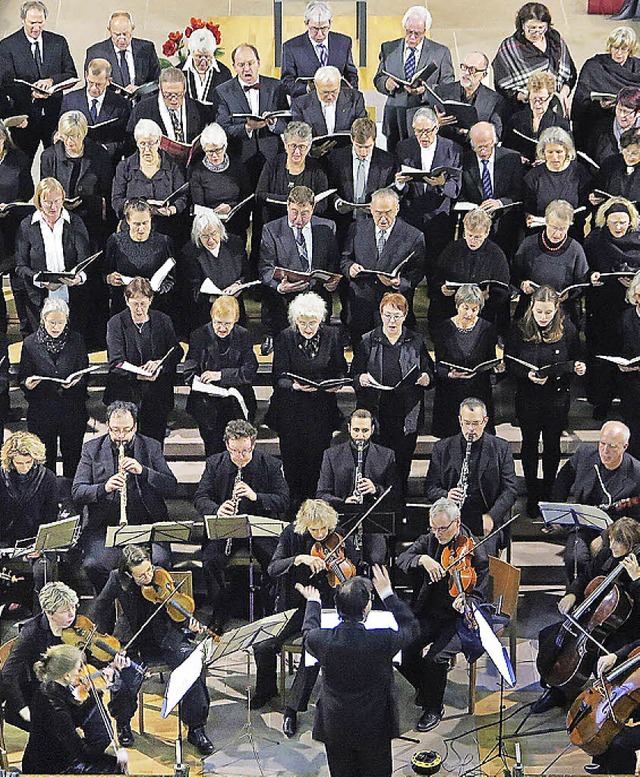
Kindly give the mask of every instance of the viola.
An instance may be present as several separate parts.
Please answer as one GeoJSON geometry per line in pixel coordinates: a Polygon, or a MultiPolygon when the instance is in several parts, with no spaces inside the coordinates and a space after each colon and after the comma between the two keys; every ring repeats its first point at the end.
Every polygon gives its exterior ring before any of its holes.
{"type": "Polygon", "coordinates": [[[468,594],[472,592],[477,582],[477,574],[472,564],[472,554],[475,544],[472,538],[459,534],[453,541],[442,550],[441,564],[449,574],[449,593],[454,599],[461,593],[468,594]]]}
{"type": "Polygon", "coordinates": [[[206,634],[218,641],[221,637],[192,616],[196,607],[193,598],[179,591],[176,587],[174,580],[169,572],[160,567],[156,567],[150,584],[142,586],[141,590],[144,598],[154,604],[165,606],[168,615],[174,622],[179,623],[192,618],[203,628],[206,634]]]}
{"type": "Polygon", "coordinates": [[[107,688],[108,683],[101,670],[96,669],[92,664],[84,664],[81,672],[75,680],[71,688],[74,699],[78,704],[84,703],[92,693],[92,686],[97,691],[102,691],[107,688]]]}
{"type": "MultiPolygon", "coordinates": [[[[121,649],[121,644],[116,637],[106,634],[99,633],[94,623],[87,617],[83,615],[78,615],[73,625],[63,630],[61,637],[64,643],[72,645],[83,651],[89,651],[98,661],[109,662],[121,649]]],[[[143,667],[131,661],[130,666],[142,676],[145,671],[143,667]]]]}
{"type": "Polygon", "coordinates": [[[599,755],[607,749],[640,703],[640,648],[636,648],[623,663],[614,668],[579,695],[571,707],[567,715],[567,731],[572,742],[590,755],[599,755]]]}
{"type": "Polygon", "coordinates": [[[311,555],[319,558],[325,561],[328,575],[328,582],[331,587],[336,588],[350,578],[355,576],[357,572],[356,568],[352,561],[346,557],[344,549],[345,542],[341,535],[336,532],[330,532],[324,540],[315,542],[311,549],[311,555]]]}

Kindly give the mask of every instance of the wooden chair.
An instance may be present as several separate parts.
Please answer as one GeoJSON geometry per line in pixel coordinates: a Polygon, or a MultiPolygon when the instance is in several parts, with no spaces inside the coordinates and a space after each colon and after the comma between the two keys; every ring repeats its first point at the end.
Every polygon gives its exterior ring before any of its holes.
{"type": "MultiPolygon", "coordinates": [[[[517,632],[517,610],[521,573],[520,569],[496,557],[490,556],[489,561],[490,595],[489,601],[494,604],[500,603],[500,611],[510,617],[509,623],[498,632],[497,636],[502,636],[508,631],[510,660],[516,672],[517,632]]],[[[469,667],[468,708],[469,715],[475,712],[476,699],[477,662],[473,662],[469,667]]]]}
{"type": "MultiPolygon", "coordinates": [[[[9,768],[9,764],[4,733],[4,726],[5,722],[4,711],[4,701],[0,701],[0,769],[6,772],[9,768]]],[[[0,646],[0,670],[2,669],[6,661],[17,638],[14,638],[0,646]]]]}
{"type": "Polygon", "coordinates": [[[282,645],[280,653],[280,676],[279,678],[280,692],[283,702],[286,696],[286,675],[288,670],[289,675],[293,674],[294,669],[293,658],[293,654],[301,655],[303,651],[302,641],[302,637],[298,637],[282,645]]]}

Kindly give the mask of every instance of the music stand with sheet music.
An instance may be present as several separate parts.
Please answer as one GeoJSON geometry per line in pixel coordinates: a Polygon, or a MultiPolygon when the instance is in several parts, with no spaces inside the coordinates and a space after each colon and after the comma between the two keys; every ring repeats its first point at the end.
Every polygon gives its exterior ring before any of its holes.
{"type": "Polygon", "coordinates": [[[210,515],[204,516],[207,537],[212,540],[227,540],[226,556],[231,554],[231,544],[233,539],[247,539],[249,555],[249,621],[253,623],[255,616],[255,589],[253,542],[253,537],[279,537],[283,530],[288,524],[287,522],[263,516],[254,516],[246,514],[232,516],[224,516],[210,515]]]}
{"type": "Polygon", "coordinates": [[[189,542],[194,522],[190,521],[179,522],[175,521],[169,521],[150,524],[141,524],[137,525],[127,524],[112,526],[108,526],[105,543],[105,547],[119,547],[131,544],[145,544],[165,542],[184,543],[189,542]]]}
{"type": "Polygon", "coordinates": [[[73,516],[47,524],[44,524],[39,527],[34,546],[34,551],[59,550],[67,549],[72,546],[76,541],[79,528],[80,516],[73,516]]]}

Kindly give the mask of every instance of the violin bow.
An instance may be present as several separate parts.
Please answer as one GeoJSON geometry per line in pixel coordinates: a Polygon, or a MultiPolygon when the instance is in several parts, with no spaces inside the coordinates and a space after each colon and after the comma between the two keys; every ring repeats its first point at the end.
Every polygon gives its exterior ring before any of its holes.
{"type": "MultiPolygon", "coordinates": [[[[455,563],[458,563],[473,553],[475,549],[487,542],[503,530],[507,526],[516,520],[520,516],[520,512],[510,518],[508,521],[496,528],[486,536],[474,542],[474,547],[463,553],[456,559],[455,563]]],[[[448,571],[448,567],[447,569],[444,571],[448,571]]]]}
{"type": "MultiPolygon", "coordinates": [[[[85,661],[83,664],[83,670],[89,683],[90,690],[99,713],[108,735],[116,757],[119,749],[119,743],[117,739],[117,735],[110,717],[102,699],[95,686],[93,679],[85,661]]],[[[123,774],[128,774],[128,769],[126,765],[122,764],[120,766],[123,774]]]]}
{"type": "Polygon", "coordinates": [[[179,591],[179,590],[186,581],[187,578],[185,578],[177,584],[174,583],[174,590],[167,598],[158,604],[155,611],[150,615],[122,649],[122,651],[126,652],[147,626],[165,606],[169,604],[173,598],[179,591]]]}

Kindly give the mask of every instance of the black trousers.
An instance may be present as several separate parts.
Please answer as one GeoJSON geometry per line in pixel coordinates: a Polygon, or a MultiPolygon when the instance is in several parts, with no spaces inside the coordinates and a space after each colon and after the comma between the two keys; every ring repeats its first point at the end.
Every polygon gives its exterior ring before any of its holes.
{"type": "Polygon", "coordinates": [[[86,408],[80,407],[75,413],[67,414],[64,418],[50,412],[46,417],[42,412],[27,415],[27,425],[28,431],[38,436],[44,444],[46,449],[46,467],[55,473],[56,469],[58,442],[59,442],[63,466],[63,476],[72,480],[80,460],[87,420],[86,408]]]}
{"type": "MultiPolygon", "coordinates": [[[[395,455],[399,486],[401,490],[401,504],[406,504],[406,494],[412,459],[417,440],[417,433],[405,434],[404,429],[404,416],[388,414],[387,409],[383,404],[380,409],[377,420],[379,428],[377,443],[393,450],[395,455]]],[[[391,392],[379,392],[383,393],[393,393],[391,392]]]]}
{"type": "Polygon", "coordinates": [[[517,412],[522,434],[522,461],[527,491],[528,504],[536,503],[541,499],[549,499],[561,457],[560,439],[567,422],[567,413],[564,406],[560,407],[549,406],[524,409],[517,404],[517,412]],[[541,435],[543,445],[542,460],[543,478],[541,485],[538,480],[538,444],[541,435]]]}
{"type": "Polygon", "coordinates": [[[325,742],[325,748],[331,777],[391,777],[392,771],[392,755],[391,740],[383,736],[373,739],[369,739],[356,746],[345,744],[339,741],[333,742],[325,742]]]}

